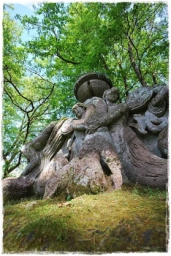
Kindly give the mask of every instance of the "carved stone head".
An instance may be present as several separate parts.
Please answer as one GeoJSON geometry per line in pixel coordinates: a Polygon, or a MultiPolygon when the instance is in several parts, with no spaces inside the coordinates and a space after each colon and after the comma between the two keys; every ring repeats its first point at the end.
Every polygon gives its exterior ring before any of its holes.
{"type": "Polygon", "coordinates": [[[78,103],[74,105],[72,109],[73,113],[75,114],[77,118],[81,118],[84,113],[85,113],[86,109],[86,105],[82,103],[78,103]]]}
{"type": "Polygon", "coordinates": [[[153,92],[152,88],[145,87],[141,87],[135,90],[136,91],[131,92],[129,96],[127,97],[126,102],[128,106],[131,111],[135,111],[140,110],[147,106],[151,98],[152,98],[153,92]]]}
{"type": "Polygon", "coordinates": [[[119,97],[119,90],[115,87],[110,88],[112,89],[108,89],[104,92],[103,97],[103,99],[108,102],[114,103],[118,101],[119,97]]]}

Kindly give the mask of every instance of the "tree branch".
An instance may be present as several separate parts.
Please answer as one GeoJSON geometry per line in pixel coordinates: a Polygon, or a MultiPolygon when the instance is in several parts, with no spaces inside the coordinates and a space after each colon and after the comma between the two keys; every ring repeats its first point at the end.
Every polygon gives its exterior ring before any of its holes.
{"type": "Polygon", "coordinates": [[[138,79],[143,86],[147,86],[147,85],[143,77],[140,69],[136,64],[133,54],[132,48],[132,44],[128,36],[128,51],[131,63],[134,70],[138,78],[138,79]]]}
{"type": "Polygon", "coordinates": [[[154,84],[157,84],[156,74],[154,73],[153,72],[152,77],[154,84]]]}
{"type": "MultiPolygon", "coordinates": [[[[17,163],[10,168],[8,169],[8,173],[10,173],[11,172],[19,166],[21,162],[21,158],[22,154],[19,150],[19,155],[17,163]]],[[[18,153],[18,152],[17,151],[17,153],[18,153]]]]}
{"type": "Polygon", "coordinates": [[[34,106],[32,100],[29,99],[23,95],[21,93],[12,81],[12,78],[10,73],[8,69],[7,71],[8,75],[9,75],[10,79],[5,76],[4,77],[5,82],[9,82],[21,97],[26,100],[29,101],[31,106],[32,106],[32,110],[29,111],[31,112],[34,108],[34,106]]]}
{"type": "MultiPolygon", "coordinates": [[[[61,59],[62,60],[68,63],[76,65],[80,64],[80,62],[76,62],[71,60],[69,60],[63,57],[60,53],[58,48],[56,46],[57,50],[55,55],[61,59]]],[[[53,33],[57,44],[56,45],[58,44],[58,38],[54,29],[53,27],[52,30],[53,33]]]]}
{"type": "Polygon", "coordinates": [[[103,55],[101,53],[100,57],[102,61],[103,65],[104,63],[104,67],[106,70],[110,70],[105,60],[103,55]]]}

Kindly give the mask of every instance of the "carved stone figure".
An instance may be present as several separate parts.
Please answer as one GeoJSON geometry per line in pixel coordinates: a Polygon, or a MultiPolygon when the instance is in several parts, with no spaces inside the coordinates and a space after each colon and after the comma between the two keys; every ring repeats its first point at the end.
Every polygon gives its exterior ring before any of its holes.
{"type": "Polygon", "coordinates": [[[45,146],[53,129],[55,125],[55,123],[52,123],[46,127],[41,134],[32,141],[24,145],[21,150],[24,156],[27,158],[28,164],[26,168],[21,175],[22,176],[26,176],[30,178],[36,178],[39,174],[41,170],[40,171],[41,157],[41,151],[45,146]]]}
{"type": "Polygon", "coordinates": [[[153,94],[153,90],[149,87],[141,87],[130,93],[126,100],[126,104],[128,105],[130,111],[135,113],[136,112],[145,109],[147,107],[150,100],[153,94]]]}
{"type": "Polygon", "coordinates": [[[161,151],[159,150],[158,143],[158,138],[157,140],[158,135],[164,128],[168,126],[168,87],[163,85],[157,85],[150,87],[142,87],[134,91],[130,95],[126,100],[130,110],[129,119],[128,123],[130,127],[133,127],[133,129],[136,133],[139,139],[143,141],[143,142],[152,153],[160,157],[162,157],[161,151]],[[140,102],[140,107],[138,107],[138,102],[140,102]],[[134,113],[136,109],[136,114],[134,113]]]}
{"type": "Polygon", "coordinates": [[[68,120],[64,119],[56,123],[49,137],[45,146],[41,152],[41,163],[39,167],[39,175],[36,180],[35,183],[35,188],[36,194],[41,197],[44,193],[45,186],[47,181],[51,176],[54,172],[54,170],[56,171],[63,166],[68,163],[68,159],[70,154],[70,147],[69,149],[70,140],[72,140],[72,128],[70,125],[70,123],[72,119],[68,119],[68,120]],[[56,166],[53,169],[52,166],[56,166]]]}
{"type": "MultiPolygon", "coordinates": [[[[28,165],[24,171],[21,175],[21,176],[25,176],[29,178],[37,178],[49,162],[61,148],[66,138],[67,132],[62,130],[62,126],[65,125],[66,119],[64,119],[59,122],[53,123],[51,123],[48,127],[44,129],[42,133],[32,141],[23,146],[21,150],[27,159],[28,161],[28,165]]],[[[72,131],[71,126],[68,134],[72,131]]]]}
{"type": "Polygon", "coordinates": [[[66,163],[67,165],[70,152],[69,144],[72,139],[71,137],[72,133],[72,128],[70,125],[71,119],[64,119],[58,122],[53,122],[49,125],[32,141],[23,146],[21,150],[28,161],[28,165],[21,175],[23,177],[27,177],[27,179],[31,179],[35,181],[35,193],[41,197],[44,193],[45,185],[47,181],[51,176],[53,172],[51,165],[55,158],[55,165],[57,170],[66,163]]]}
{"type": "MultiPolygon", "coordinates": [[[[123,131],[125,126],[127,126],[129,110],[127,105],[123,103],[118,104],[117,102],[119,98],[119,92],[117,88],[113,87],[114,88],[109,89],[104,92],[103,98],[107,104],[108,108],[108,112],[111,117],[113,116],[113,118],[108,118],[108,121],[110,121],[109,125],[108,125],[110,133],[111,133],[113,144],[116,151],[120,158],[121,162],[122,163],[123,163],[125,156],[125,143],[123,131]]],[[[122,175],[124,183],[128,182],[128,179],[125,172],[124,167],[122,164],[122,175]]]]}
{"type": "Polygon", "coordinates": [[[74,136],[73,143],[71,147],[71,155],[70,159],[71,159],[79,154],[79,151],[85,138],[86,128],[85,124],[82,121],[82,119],[86,119],[87,113],[91,112],[91,111],[90,107],[89,110],[86,112],[87,109],[87,105],[82,103],[78,103],[74,105],[72,109],[73,113],[76,115],[77,119],[73,119],[71,123],[71,127],[73,128],[74,132],[74,136]],[[86,113],[86,115],[84,114],[86,113]]]}
{"type": "Polygon", "coordinates": [[[79,152],[79,158],[81,158],[87,154],[91,154],[91,152],[95,152],[99,154],[100,158],[100,160],[103,164],[102,165],[109,169],[111,173],[112,182],[114,186],[115,189],[120,188],[122,184],[121,165],[117,155],[114,149],[113,143],[111,141],[111,136],[108,128],[105,124],[105,123],[96,129],[91,130],[91,134],[90,132],[89,125],[94,123],[98,122],[98,119],[107,114],[107,106],[105,102],[100,98],[96,97],[91,98],[91,100],[86,100],[84,104],[88,106],[87,107],[84,118],[78,121],[80,122],[74,124],[72,121],[73,128],[74,130],[83,129],[83,126],[86,131],[86,135],[79,152]]]}
{"type": "Polygon", "coordinates": [[[9,188],[19,181],[19,179],[28,181],[27,186],[33,187],[34,182],[34,193],[39,196],[46,198],[52,197],[61,193],[77,196],[83,193],[97,193],[103,191],[121,188],[123,182],[133,182],[144,185],[154,187],[166,187],[168,178],[167,169],[168,143],[168,87],[164,85],[155,85],[151,87],[142,87],[135,90],[129,94],[125,103],[118,102],[119,98],[119,91],[105,75],[93,73],[88,73],[79,78],[75,85],[74,92],[76,97],[80,102],[74,105],[72,109],[76,116],[76,118],[65,119],[52,123],[46,127],[40,135],[32,141],[27,144],[21,149],[28,161],[28,165],[19,178],[8,183],[9,188]]]}
{"type": "Polygon", "coordinates": [[[129,106],[131,111],[135,111],[142,110],[146,105],[147,109],[146,111],[143,115],[141,114],[134,114],[132,119],[138,122],[135,124],[133,123],[129,125],[138,129],[138,130],[141,134],[145,134],[147,133],[146,129],[152,132],[157,134],[168,125],[168,118],[165,116],[163,116],[166,110],[168,94],[168,90],[167,86],[159,86],[159,88],[155,86],[151,88],[145,88],[143,87],[136,90],[131,94],[135,95],[136,96],[131,96],[127,98],[127,103],[129,106]],[[137,102],[135,107],[133,99],[136,98],[135,102],[139,100],[140,101],[139,108],[137,102]],[[155,97],[152,95],[156,93],[155,97]],[[144,101],[141,100],[143,99],[144,101]]]}

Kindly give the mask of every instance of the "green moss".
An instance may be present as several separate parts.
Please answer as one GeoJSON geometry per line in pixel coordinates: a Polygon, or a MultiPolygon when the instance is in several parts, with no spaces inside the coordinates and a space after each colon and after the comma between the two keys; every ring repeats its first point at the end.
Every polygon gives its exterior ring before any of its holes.
{"type": "Polygon", "coordinates": [[[5,253],[19,253],[40,251],[53,252],[60,252],[64,251],[73,252],[152,252],[165,252],[167,249],[167,234],[166,230],[167,204],[167,191],[154,189],[150,190],[145,187],[129,184],[123,185],[122,190],[107,192],[96,195],[83,195],[68,202],[64,201],[63,197],[45,200],[36,200],[37,204],[30,208],[28,207],[29,201],[23,201],[5,205],[4,210],[4,235],[3,244],[5,253]]]}
{"type": "Polygon", "coordinates": [[[90,193],[90,189],[87,187],[81,185],[75,184],[72,182],[70,183],[69,183],[67,187],[68,193],[70,195],[74,198],[85,194],[89,194],[90,193]]]}

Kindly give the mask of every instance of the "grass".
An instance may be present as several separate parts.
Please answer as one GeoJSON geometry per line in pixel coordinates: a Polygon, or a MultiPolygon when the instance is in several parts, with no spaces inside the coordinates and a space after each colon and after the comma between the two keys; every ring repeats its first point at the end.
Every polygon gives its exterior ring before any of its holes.
{"type": "Polygon", "coordinates": [[[3,241],[4,253],[44,252],[48,253],[57,252],[85,252],[89,253],[122,252],[167,252],[167,246],[168,220],[167,213],[168,209],[167,200],[167,192],[163,190],[155,189],[129,184],[124,184],[121,190],[111,192],[107,192],[97,195],[83,195],[70,201],[66,201],[61,198],[57,198],[45,200],[26,200],[18,202],[10,202],[4,206],[4,236],[3,241]]]}

